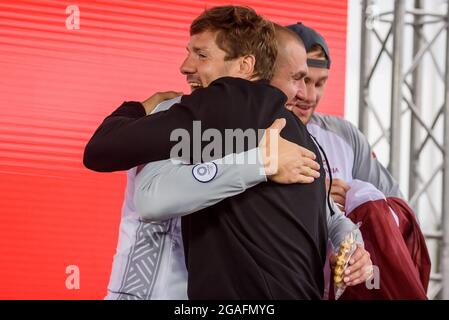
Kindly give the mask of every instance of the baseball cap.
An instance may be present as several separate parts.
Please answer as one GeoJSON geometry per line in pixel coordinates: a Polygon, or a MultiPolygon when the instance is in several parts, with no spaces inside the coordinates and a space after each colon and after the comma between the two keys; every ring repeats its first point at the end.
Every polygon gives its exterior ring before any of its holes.
{"type": "Polygon", "coordinates": [[[287,28],[296,33],[303,41],[305,46],[306,52],[309,52],[312,48],[313,45],[319,45],[323,50],[326,56],[326,60],[312,59],[307,59],[307,63],[309,67],[325,68],[330,69],[331,61],[327,44],[323,37],[319,33],[313,29],[304,25],[303,23],[299,22],[292,25],[287,26],[287,28]]]}

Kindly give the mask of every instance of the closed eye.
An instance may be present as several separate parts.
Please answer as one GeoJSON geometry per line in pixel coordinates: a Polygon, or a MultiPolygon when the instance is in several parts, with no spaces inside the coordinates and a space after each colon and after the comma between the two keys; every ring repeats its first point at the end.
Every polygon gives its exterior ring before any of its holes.
{"type": "Polygon", "coordinates": [[[308,73],[303,72],[299,72],[293,75],[293,78],[295,81],[299,81],[305,78],[307,74],[308,73]]]}

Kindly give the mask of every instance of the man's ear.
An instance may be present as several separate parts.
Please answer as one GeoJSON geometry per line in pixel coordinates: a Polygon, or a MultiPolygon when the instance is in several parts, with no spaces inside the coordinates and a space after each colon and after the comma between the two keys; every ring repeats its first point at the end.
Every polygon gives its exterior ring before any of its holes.
{"type": "Polygon", "coordinates": [[[256,59],[254,55],[247,55],[243,57],[241,57],[240,64],[240,70],[239,70],[243,78],[248,79],[249,79],[253,78],[255,67],[256,59]]]}

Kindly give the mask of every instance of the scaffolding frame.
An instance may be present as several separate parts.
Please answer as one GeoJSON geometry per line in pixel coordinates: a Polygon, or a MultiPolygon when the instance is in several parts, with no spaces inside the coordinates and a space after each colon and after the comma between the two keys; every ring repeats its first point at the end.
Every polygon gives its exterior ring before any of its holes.
{"type": "Polygon", "coordinates": [[[400,167],[408,160],[409,170],[408,181],[409,203],[416,213],[420,202],[425,196],[430,199],[429,188],[434,178],[442,174],[441,203],[437,206],[429,200],[433,214],[441,217],[435,232],[425,232],[426,240],[437,240],[437,270],[430,275],[434,290],[428,292],[429,298],[449,299],[449,3],[447,3],[447,11],[443,13],[424,10],[422,0],[414,0],[414,7],[407,9],[405,0],[395,0],[393,11],[375,13],[371,10],[377,1],[373,0],[362,0],[359,105],[359,129],[370,138],[369,126],[374,122],[380,127],[381,135],[371,140],[373,148],[381,141],[387,142],[389,150],[389,158],[388,169],[395,179],[400,180],[400,167]],[[444,87],[444,102],[432,117],[432,124],[428,125],[422,115],[423,78],[426,70],[422,68],[423,60],[426,55],[430,58],[444,87]],[[388,56],[391,62],[391,77],[390,122],[386,124],[380,115],[380,110],[385,111],[385,105],[381,108],[373,103],[371,92],[374,74],[383,55],[388,56]],[[431,143],[441,153],[442,163],[435,163],[430,175],[423,173],[419,164],[423,149],[431,143]],[[408,159],[401,158],[401,142],[403,135],[404,115],[410,113],[410,127],[409,136],[410,142],[408,159]],[[404,56],[405,28],[413,28],[413,47],[410,66],[404,71],[404,56]],[[445,35],[446,45],[444,70],[439,66],[432,48],[438,38],[445,35]],[[435,35],[429,39],[422,30],[427,24],[441,25],[435,35]],[[384,24],[388,29],[387,35],[382,36],[373,21],[384,24]],[[436,127],[438,121],[443,121],[443,137],[439,139],[436,127]],[[380,48],[378,52],[372,52],[372,40],[378,41],[380,48]],[[391,38],[392,49],[387,45],[391,38]],[[375,58],[371,64],[371,53],[375,58]],[[411,76],[411,81],[406,79],[411,76]]]}

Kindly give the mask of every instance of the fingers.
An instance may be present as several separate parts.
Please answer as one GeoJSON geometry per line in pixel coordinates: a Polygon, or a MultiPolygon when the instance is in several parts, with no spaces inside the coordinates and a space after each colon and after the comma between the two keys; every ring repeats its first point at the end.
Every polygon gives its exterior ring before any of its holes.
{"type": "Polygon", "coordinates": [[[183,94],[182,92],[168,91],[164,92],[158,92],[154,94],[150,97],[144,101],[142,103],[145,109],[146,113],[146,114],[150,114],[158,104],[166,100],[172,99],[178,96],[183,94]]]}
{"type": "Polygon", "coordinates": [[[307,177],[311,177],[315,179],[319,178],[320,177],[320,173],[318,171],[314,170],[307,166],[302,166],[298,168],[298,170],[299,174],[307,177]]]}
{"type": "MultiPolygon", "coordinates": [[[[301,179],[305,177],[310,177],[314,178],[315,179],[320,177],[319,168],[320,168],[318,163],[311,159],[307,158],[303,158],[293,157],[291,164],[291,170],[296,172],[300,177],[299,178],[301,179]]],[[[312,180],[311,182],[313,182],[313,179],[312,180]]],[[[309,181],[309,179],[306,180],[309,181]]]]}
{"type": "Polygon", "coordinates": [[[316,178],[312,177],[299,174],[290,182],[293,183],[300,183],[305,184],[312,183],[316,180],[314,179],[316,178]]]}
{"type": "Polygon", "coordinates": [[[319,178],[320,174],[318,170],[320,169],[320,165],[315,161],[314,160],[316,157],[314,153],[306,149],[299,146],[298,149],[301,153],[303,157],[298,157],[296,162],[295,165],[299,170],[300,174],[308,177],[319,178]]]}
{"type": "Polygon", "coordinates": [[[267,177],[274,182],[286,184],[297,183],[312,183],[315,179],[320,177],[320,165],[315,161],[316,155],[312,152],[296,144],[281,137],[278,133],[286,126],[286,121],[283,117],[274,121],[264,134],[259,144],[262,157],[262,161],[267,177]],[[271,151],[270,144],[273,139],[277,140],[277,149],[271,151]],[[272,134],[271,130],[276,130],[277,134],[272,134]]]}
{"type": "Polygon", "coordinates": [[[320,169],[320,165],[315,161],[309,158],[303,158],[302,161],[304,166],[308,167],[309,168],[314,170],[318,170],[320,169]]]}
{"type": "MultiPolygon", "coordinates": [[[[338,204],[339,204],[344,207],[345,206],[346,194],[349,189],[349,185],[346,184],[343,180],[339,179],[333,179],[331,189],[331,195],[333,200],[338,204]]],[[[326,183],[326,188],[329,188],[329,180],[327,180],[326,183]]]]}
{"type": "Polygon", "coordinates": [[[167,91],[163,92],[159,92],[161,100],[167,100],[172,99],[178,96],[183,95],[183,92],[170,91],[167,91]]]}
{"type": "Polygon", "coordinates": [[[317,178],[321,175],[320,174],[318,170],[320,169],[319,164],[314,161],[310,159],[302,159],[302,161],[298,161],[297,164],[295,164],[300,171],[300,173],[308,176],[312,176],[316,178],[317,178]]]}
{"type": "Polygon", "coordinates": [[[352,276],[349,278],[351,278],[348,282],[344,282],[349,286],[353,286],[367,281],[373,277],[373,267],[371,266],[365,266],[352,276]]]}
{"type": "Polygon", "coordinates": [[[368,277],[369,276],[363,277],[363,276],[365,273],[366,272],[362,269],[359,270],[351,272],[351,275],[349,276],[346,275],[346,271],[343,281],[344,281],[346,285],[353,285],[358,284],[365,281],[368,277]]]}
{"type": "Polygon", "coordinates": [[[299,150],[300,150],[302,156],[314,160],[316,159],[316,154],[311,151],[301,146],[299,146],[299,150]]]}
{"type": "Polygon", "coordinates": [[[354,253],[349,261],[349,268],[347,269],[353,270],[357,270],[363,267],[365,264],[370,262],[370,254],[361,246],[359,246],[354,253]]]}
{"type": "Polygon", "coordinates": [[[346,192],[345,189],[340,186],[336,185],[333,184],[332,187],[331,193],[332,191],[332,193],[340,195],[344,197],[346,196],[346,192]]]}
{"type": "Polygon", "coordinates": [[[275,120],[268,129],[275,129],[280,131],[285,127],[286,123],[286,122],[285,118],[279,118],[275,120]]]}
{"type": "MultiPolygon", "coordinates": [[[[339,193],[346,194],[346,193],[350,188],[350,186],[343,180],[335,178],[333,178],[332,181],[332,189],[333,187],[336,191],[337,189],[339,193]]],[[[326,181],[326,185],[328,186],[330,181],[327,177],[326,181]]]]}
{"type": "Polygon", "coordinates": [[[297,183],[306,184],[311,183],[315,181],[315,178],[307,176],[297,173],[297,170],[293,170],[287,174],[277,174],[267,177],[271,180],[278,183],[283,184],[293,184],[297,183]]]}
{"type": "Polygon", "coordinates": [[[362,245],[357,245],[357,247],[350,259],[349,263],[354,269],[354,265],[364,256],[367,252],[363,247],[362,245]]]}
{"type": "Polygon", "coordinates": [[[345,197],[340,196],[342,195],[336,194],[335,194],[331,192],[331,196],[335,203],[341,205],[343,207],[345,207],[345,197]]]}
{"type": "Polygon", "coordinates": [[[333,187],[338,188],[344,192],[344,195],[350,188],[350,187],[344,180],[338,179],[333,179],[332,184],[333,187]]]}
{"type": "Polygon", "coordinates": [[[348,285],[355,285],[363,282],[367,280],[371,276],[372,270],[372,263],[370,258],[370,254],[364,249],[362,245],[358,245],[358,247],[351,258],[349,262],[349,267],[345,271],[345,276],[343,280],[348,285]]]}

